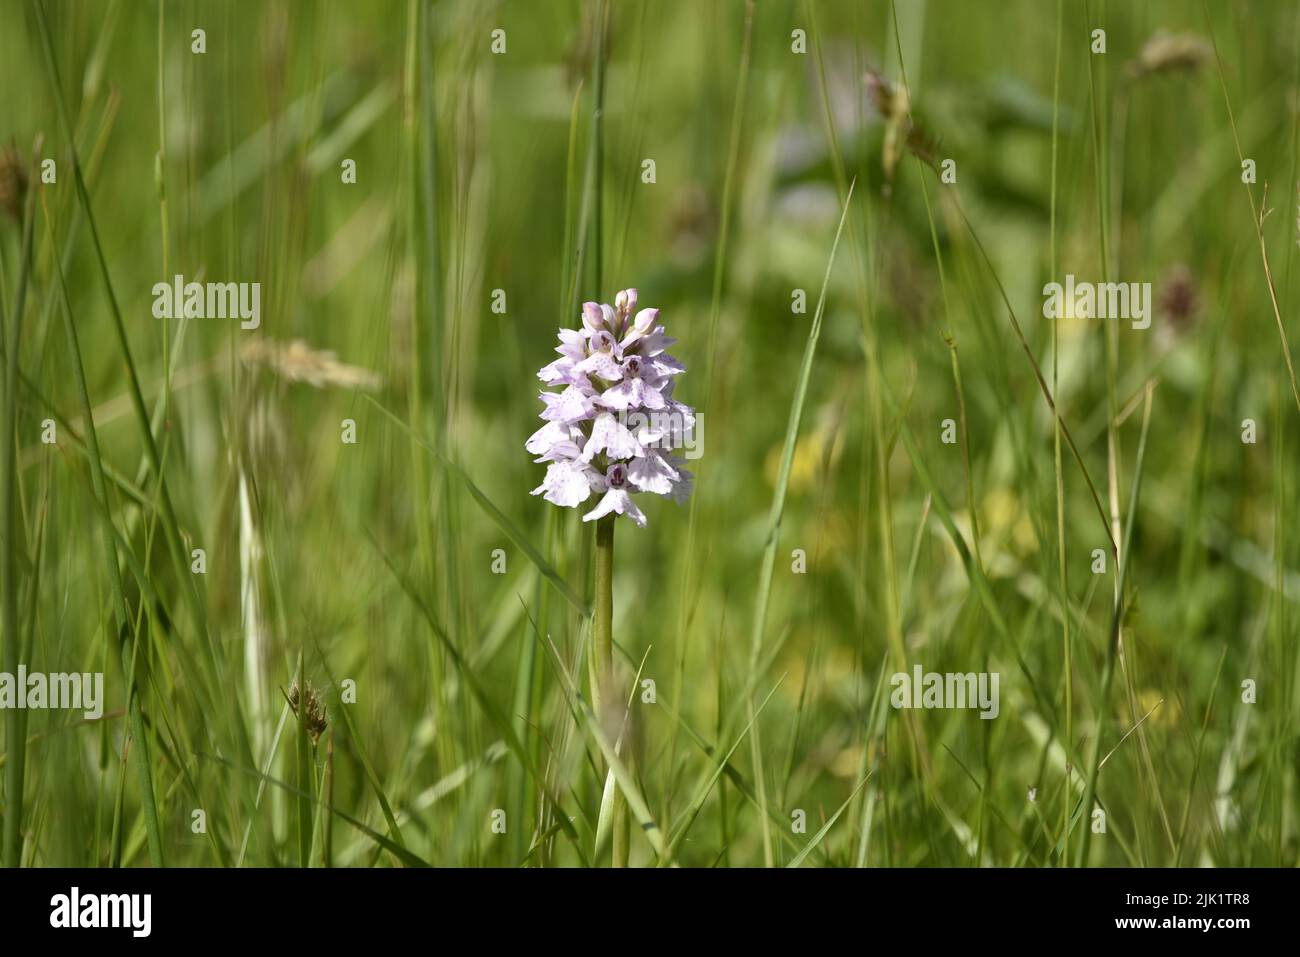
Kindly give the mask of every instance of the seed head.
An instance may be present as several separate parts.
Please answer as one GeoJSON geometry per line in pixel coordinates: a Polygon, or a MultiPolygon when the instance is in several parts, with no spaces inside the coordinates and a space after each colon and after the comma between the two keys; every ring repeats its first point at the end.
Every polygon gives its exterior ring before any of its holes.
{"type": "Polygon", "coordinates": [[[15,221],[21,221],[25,202],[28,183],[27,173],[20,155],[12,143],[0,150],[0,208],[15,221]]]}
{"type": "Polygon", "coordinates": [[[1158,73],[1176,71],[1195,72],[1214,55],[1211,45],[1200,35],[1193,33],[1172,34],[1164,30],[1158,30],[1145,44],[1136,59],[1127,65],[1127,71],[1134,79],[1158,73]]]}
{"type": "Polygon", "coordinates": [[[1199,300],[1195,279],[1190,269],[1184,264],[1180,263],[1167,270],[1162,280],[1159,301],[1160,311],[1177,331],[1185,330],[1193,321],[1199,306],[1199,300]]]}
{"type": "Polygon", "coordinates": [[[287,695],[288,702],[295,715],[299,714],[300,703],[305,703],[305,724],[314,744],[318,742],[320,736],[326,729],[328,722],[328,718],[324,703],[310,683],[307,684],[305,695],[300,693],[296,680],[292,685],[287,695]]]}

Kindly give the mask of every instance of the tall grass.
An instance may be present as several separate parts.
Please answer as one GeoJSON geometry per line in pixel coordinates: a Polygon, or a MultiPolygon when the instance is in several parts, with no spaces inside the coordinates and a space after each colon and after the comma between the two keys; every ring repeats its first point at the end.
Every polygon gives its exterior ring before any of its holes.
{"type": "Polygon", "coordinates": [[[1300,706],[1297,390],[1293,366],[1300,19],[1288,5],[1117,4],[622,2],[495,4],[386,0],[369,13],[302,3],[75,7],[64,0],[3,0],[0,73],[11,96],[0,143],[13,141],[29,186],[15,210],[0,169],[0,279],[5,381],[0,397],[0,643],[4,671],[105,672],[104,716],[89,722],[74,710],[5,710],[2,852],[5,864],[317,866],[1033,866],[1294,864],[1300,843],[1294,741],[1300,706]],[[589,522],[527,494],[542,478],[524,450],[556,325],[576,326],[579,304],[631,286],[662,311],[687,369],[677,395],[703,413],[703,450],[691,503],[644,502],[649,527],[589,522]],[[1076,278],[1153,283],[1152,328],[1042,315],[1044,282],[1076,278]],[[262,325],[152,316],[152,285],[180,272],[189,280],[262,282],[262,325]],[[913,668],[1001,675],[1001,712],[894,708],[892,676],[913,668]],[[1149,66],[1157,27],[1189,38],[1190,64],[1149,66]],[[286,693],[320,691],[328,725],[319,739],[286,693]]]}

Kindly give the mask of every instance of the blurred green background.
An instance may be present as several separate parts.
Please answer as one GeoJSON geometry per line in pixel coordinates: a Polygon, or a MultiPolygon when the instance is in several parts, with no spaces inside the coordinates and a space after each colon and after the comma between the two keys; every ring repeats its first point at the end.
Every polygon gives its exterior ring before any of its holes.
{"type": "MultiPolygon", "coordinates": [[[[1291,3],[723,2],[50,2],[0,1],[0,136],[13,145],[0,174],[0,277],[8,357],[19,288],[25,283],[13,418],[10,656],[32,670],[105,672],[105,718],[64,711],[5,712],[7,862],[41,865],[570,865],[609,862],[596,837],[603,759],[564,680],[583,676],[589,622],[538,570],[521,541],[589,601],[592,527],[528,494],[542,479],[522,444],[539,424],[536,369],[552,359],[556,327],[578,325],[577,304],[631,286],[660,313],[687,369],[676,391],[705,421],[693,502],[643,501],[649,528],[617,525],[614,632],[632,699],[636,787],[682,865],[1295,865],[1297,861],[1299,397],[1294,392],[1300,17],[1291,3]],[[1153,284],[1153,325],[1042,318],[1042,284],[1066,276],[1153,284]],[[261,282],[261,325],[154,319],[151,286],[179,274],[196,281],[261,282]],[[998,671],[1001,714],[889,708],[890,674],[998,671]],[[777,482],[805,350],[850,181],[853,195],[826,285],[824,311],[784,496],[777,482]],[[300,729],[285,695],[300,680],[318,690],[329,722],[318,743],[300,729]],[[125,608],[112,589],[93,465],[101,457],[125,608]],[[122,643],[133,653],[141,738],[128,713],[122,643]],[[82,364],[101,454],[91,452],[76,379],[82,364]],[[23,196],[34,214],[31,260],[23,263],[23,196]],[[1056,432],[1049,389],[1083,466],[1056,432]],[[44,184],[32,158],[56,160],[56,182],[44,184]]],[[[634,833],[632,864],[667,861],[634,833]]]]}

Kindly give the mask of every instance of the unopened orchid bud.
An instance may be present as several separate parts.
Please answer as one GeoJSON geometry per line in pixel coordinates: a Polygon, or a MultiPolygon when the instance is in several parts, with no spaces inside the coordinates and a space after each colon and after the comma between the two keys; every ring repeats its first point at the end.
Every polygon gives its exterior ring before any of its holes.
{"type": "Polygon", "coordinates": [[[637,333],[644,335],[651,329],[658,320],[659,312],[658,308],[647,308],[639,311],[636,315],[634,322],[634,328],[637,333]]]}
{"type": "Polygon", "coordinates": [[[585,302],[582,307],[582,313],[583,325],[589,332],[594,333],[600,331],[604,326],[604,315],[601,304],[594,302],[585,302]]]}

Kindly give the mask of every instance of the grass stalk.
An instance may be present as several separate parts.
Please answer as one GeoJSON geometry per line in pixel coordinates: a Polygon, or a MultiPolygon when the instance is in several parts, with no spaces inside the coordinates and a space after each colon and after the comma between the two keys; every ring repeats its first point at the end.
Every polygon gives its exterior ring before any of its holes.
{"type": "MultiPolygon", "coordinates": [[[[1053,454],[1058,582],[1062,636],[1064,699],[1064,730],[1062,738],[1066,759],[1065,778],[1068,786],[1072,774],[1071,757],[1073,746],[1073,670],[1066,556],[1065,499],[1060,417],[1053,416],[1053,454]]],[[[1064,0],[1058,0],[1053,85],[1049,243],[1049,260],[1050,278],[1055,280],[1060,271],[1059,252],[1057,237],[1058,168],[1060,129],[1060,87],[1064,0]]],[[[1064,852],[1058,860],[1067,867],[1070,859],[1070,810],[1071,788],[1065,785],[1062,790],[1062,816],[1061,829],[1064,852]]],[[[1052,393],[1059,400],[1059,319],[1053,319],[1051,329],[1052,393]]]]}
{"type": "MultiPolygon", "coordinates": [[[[32,260],[36,189],[31,189],[26,199],[19,270],[12,313],[5,327],[5,373],[0,441],[0,535],[3,547],[0,551],[0,580],[4,636],[3,657],[6,673],[17,675],[20,660],[18,575],[20,567],[26,563],[26,556],[20,556],[17,538],[17,435],[19,352],[32,260]]],[[[2,859],[5,866],[14,867],[21,865],[23,800],[26,747],[26,716],[23,709],[15,709],[7,716],[5,784],[6,806],[2,859]]]]}
{"type": "MultiPolygon", "coordinates": [[[[132,642],[127,641],[132,615],[126,598],[117,557],[116,537],[109,502],[102,460],[72,307],[61,263],[56,259],[60,288],[63,298],[65,328],[82,411],[93,489],[100,521],[105,566],[108,572],[113,599],[114,637],[121,642],[120,658],[127,686],[127,707],[132,738],[123,746],[135,768],[147,834],[150,862],[153,867],[162,867],[164,862],[159,821],[152,776],[151,750],[136,682],[136,662],[139,646],[139,630],[135,630],[132,642]]],[[[115,856],[119,844],[114,840],[115,856]]]]}
{"type": "MultiPolygon", "coordinates": [[[[810,328],[790,409],[781,461],[768,520],[750,641],[748,674],[751,687],[756,686],[760,665],[774,568],[791,469],[803,414],[803,409],[824,318],[827,291],[844,227],[851,206],[854,182],[849,185],[828,258],[818,302],[810,328]]],[[[756,718],[756,698],[751,690],[748,695],[752,728],[750,738],[763,841],[765,866],[772,867],[774,863],[770,818],[768,813],[766,784],[764,780],[762,751],[756,718]]]]}

